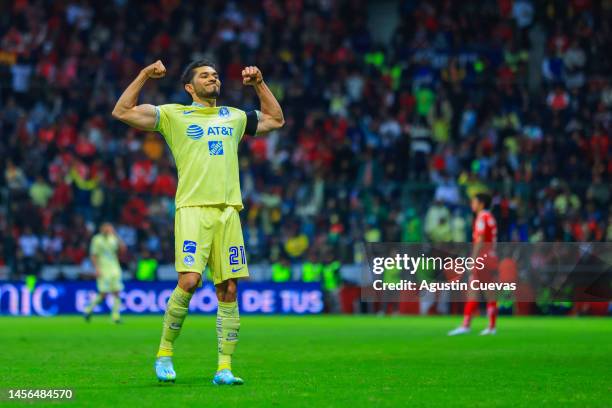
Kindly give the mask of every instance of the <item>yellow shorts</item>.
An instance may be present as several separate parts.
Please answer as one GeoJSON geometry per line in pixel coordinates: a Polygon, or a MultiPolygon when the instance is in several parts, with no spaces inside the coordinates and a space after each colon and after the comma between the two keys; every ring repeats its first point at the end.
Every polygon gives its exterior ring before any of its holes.
{"type": "Polygon", "coordinates": [[[99,293],[103,293],[120,292],[124,289],[124,286],[121,279],[121,275],[111,274],[113,275],[101,276],[97,279],[97,289],[99,293]]]}
{"type": "Polygon", "coordinates": [[[202,274],[207,264],[209,265],[212,273],[213,281],[215,285],[232,278],[243,278],[249,276],[243,237],[238,211],[233,207],[220,207],[201,206],[197,207],[184,207],[176,210],[175,223],[175,265],[177,272],[195,272],[202,274]]]}

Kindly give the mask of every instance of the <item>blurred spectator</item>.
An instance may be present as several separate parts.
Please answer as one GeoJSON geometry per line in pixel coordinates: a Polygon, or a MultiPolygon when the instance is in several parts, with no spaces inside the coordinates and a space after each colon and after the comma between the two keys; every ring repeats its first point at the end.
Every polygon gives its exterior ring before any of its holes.
{"type": "Polygon", "coordinates": [[[286,253],[291,259],[295,260],[299,260],[302,256],[307,250],[309,245],[309,241],[307,236],[304,233],[300,233],[297,229],[297,225],[290,226],[290,231],[288,235],[285,240],[284,249],[286,253]]]}
{"type": "Polygon", "coordinates": [[[12,160],[8,159],[5,172],[5,181],[8,188],[12,190],[23,190],[27,188],[28,183],[26,178],[22,170],[14,164],[12,160]]]}
{"type": "Polygon", "coordinates": [[[30,197],[33,203],[40,207],[46,207],[53,193],[52,189],[40,174],[36,179],[36,180],[31,186],[29,192],[30,197]]]}
{"type": "Polygon", "coordinates": [[[152,281],[156,280],[156,274],[158,265],[158,261],[153,257],[147,248],[143,248],[141,251],[141,256],[137,263],[135,276],[137,280],[142,281],[152,281]]]}
{"type": "Polygon", "coordinates": [[[321,282],[322,277],[323,265],[319,260],[317,254],[314,250],[310,250],[307,259],[303,262],[302,267],[301,277],[303,282],[309,283],[314,282],[321,282]]]}
{"type": "Polygon", "coordinates": [[[442,243],[449,242],[453,239],[451,225],[448,218],[444,216],[438,218],[438,224],[433,226],[429,232],[429,237],[432,243],[442,243]]]}
{"type": "Polygon", "coordinates": [[[325,310],[329,313],[338,313],[340,310],[339,295],[339,290],[341,282],[340,271],[341,263],[337,260],[336,260],[332,251],[328,251],[324,256],[323,268],[322,271],[323,283],[322,288],[324,292],[325,310]]]}
{"type": "Polygon", "coordinates": [[[286,256],[282,256],[280,260],[272,264],[272,281],[277,283],[288,282],[292,280],[292,275],[291,268],[289,260],[286,256]]]}
{"type": "Polygon", "coordinates": [[[50,263],[55,263],[59,262],[60,256],[63,251],[63,246],[64,240],[62,228],[61,226],[54,227],[51,235],[44,235],[41,242],[42,252],[43,250],[45,262],[50,263]]]}
{"type": "Polygon", "coordinates": [[[30,227],[26,227],[18,240],[17,257],[17,270],[23,275],[34,275],[38,274],[39,268],[39,258],[40,242],[37,236],[35,235],[30,227]]]}
{"type": "Polygon", "coordinates": [[[423,242],[423,229],[421,219],[421,217],[417,215],[413,207],[409,207],[405,213],[405,220],[403,224],[401,240],[403,242],[409,242],[416,243],[423,242]]]}
{"type": "Polygon", "coordinates": [[[430,206],[425,217],[425,222],[424,226],[425,236],[432,242],[436,242],[433,238],[438,236],[439,230],[450,218],[450,213],[447,207],[443,205],[441,201],[436,200],[431,207],[430,206]]]}

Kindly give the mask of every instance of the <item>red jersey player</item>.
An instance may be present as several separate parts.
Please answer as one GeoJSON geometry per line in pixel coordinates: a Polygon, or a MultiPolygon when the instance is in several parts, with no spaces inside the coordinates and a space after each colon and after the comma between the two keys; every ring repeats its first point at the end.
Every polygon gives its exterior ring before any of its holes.
{"type": "MultiPolygon", "coordinates": [[[[491,203],[491,198],[488,194],[480,193],[474,196],[471,201],[471,207],[476,216],[473,225],[473,249],[472,258],[482,257],[486,260],[484,261],[485,267],[481,270],[475,270],[470,277],[470,281],[491,282],[497,269],[497,257],[495,251],[495,244],[497,241],[497,226],[495,218],[488,209],[491,203]]],[[[464,312],[464,319],[462,325],[448,333],[451,336],[462,334],[469,333],[472,316],[478,307],[478,292],[474,290],[470,290],[467,295],[468,300],[465,305],[464,312]]],[[[489,319],[489,325],[479,334],[484,335],[494,335],[496,332],[497,305],[492,292],[488,291],[484,294],[487,300],[487,315],[489,319]]]]}

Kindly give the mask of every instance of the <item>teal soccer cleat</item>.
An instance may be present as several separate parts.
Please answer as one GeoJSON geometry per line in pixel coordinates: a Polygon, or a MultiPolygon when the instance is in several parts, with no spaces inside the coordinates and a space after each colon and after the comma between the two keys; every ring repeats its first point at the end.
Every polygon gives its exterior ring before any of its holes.
{"type": "Polygon", "coordinates": [[[176,378],[176,374],[173,367],[172,358],[170,357],[158,357],[155,362],[155,369],[157,377],[160,382],[173,382],[174,384],[176,378]]]}
{"type": "Polygon", "coordinates": [[[235,377],[229,369],[223,369],[225,370],[218,371],[214,377],[212,382],[216,385],[243,385],[244,383],[243,379],[239,378],[240,377],[235,377]]]}

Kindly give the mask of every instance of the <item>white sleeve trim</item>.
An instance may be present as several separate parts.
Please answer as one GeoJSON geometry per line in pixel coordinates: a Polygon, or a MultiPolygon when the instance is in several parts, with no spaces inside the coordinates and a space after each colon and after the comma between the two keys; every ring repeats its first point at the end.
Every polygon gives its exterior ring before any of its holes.
{"type": "Polygon", "coordinates": [[[155,123],[154,130],[158,130],[159,129],[160,115],[160,111],[159,106],[155,106],[156,115],[156,119],[155,123]]]}

